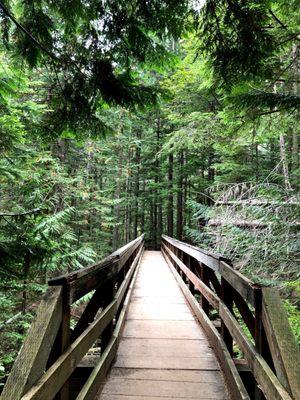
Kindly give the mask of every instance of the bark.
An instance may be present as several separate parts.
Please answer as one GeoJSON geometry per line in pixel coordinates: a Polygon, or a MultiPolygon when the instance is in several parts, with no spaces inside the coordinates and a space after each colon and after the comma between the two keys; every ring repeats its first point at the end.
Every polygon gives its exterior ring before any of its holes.
{"type": "Polygon", "coordinates": [[[182,240],[183,234],[183,171],[184,159],[183,152],[179,152],[181,153],[178,156],[178,170],[177,191],[177,222],[176,220],[177,226],[177,238],[178,240],[182,240]]]}
{"type": "Polygon", "coordinates": [[[118,146],[118,168],[115,193],[115,198],[118,202],[115,204],[114,209],[114,213],[115,221],[113,233],[113,249],[115,250],[120,247],[119,245],[121,241],[120,238],[120,234],[119,229],[121,205],[119,203],[121,195],[121,186],[123,167],[122,168],[123,162],[123,148],[122,146],[118,146]]]}
{"type": "MultiPolygon", "coordinates": [[[[140,189],[139,185],[140,173],[140,166],[141,150],[139,146],[139,144],[136,149],[136,172],[135,176],[134,197],[134,208],[133,213],[134,213],[133,234],[133,238],[135,238],[138,236],[138,232],[139,212],[139,193],[140,189]]],[[[137,136],[139,140],[140,138],[140,134],[138,132],[137,136]]]]}
{"type": "Polygon", "coordinates": [[[280,135],[279,143],[280,151],[280,155],[282,166],[282,170],[284,179],[284,183],[286,190],[291,190],[291,186],[290,183],[288,166],[286,152],[285,142],[285,138],[283,134],[280,135]]]}
{"type": "Polygon", "coordinates": [[[169,192],[168,194],[167,225],[167,231],[169,236],[172,237],[174,228],[173,226],[174,224],[173,199],[173,153],[169,153],[168,166],[168,188],[169,192]]]}
{"type": "Polygon", "coordinates": [[[130,241],[130,236],[131,238],[130,231],[131,214],[130,199],[130,189],[131,191],[130,184],[130,177],[129,168],[131,157],[131,151],[129,148],[128,152],[127,167],[127,173],[125,185],[126,200],[125,213],[124,235],[125,241],[126,243],[130,241]]]}
{"type": "Polygon", "coordinates": [[[141,230],[143,234],[145,231],[145,198],[146,186],[146,182],[144,178],[143,182],[142,191],[143,195],[142,199],[141,216],[141,230]]]}

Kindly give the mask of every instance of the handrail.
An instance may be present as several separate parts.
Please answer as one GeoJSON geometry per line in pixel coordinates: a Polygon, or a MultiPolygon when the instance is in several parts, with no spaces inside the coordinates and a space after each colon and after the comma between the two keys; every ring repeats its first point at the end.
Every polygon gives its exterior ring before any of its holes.
{"type": "Polygon", "coordinates": [[[255,399],[261,399],[261,391],[267,400],[288,400],[300,398],[300,381],[299,370],[294,365],[300,365],[300,357],[298,348],[277,290],[257,285],[233,269],[231,261],[219,255],[213,254],[164,235],[162,239],[162,251],[165,258],[208,336],[224,370],[228,384],[236,399],[250,399],[234,359],[234,344],[238,346],[244,355],[244,365],[248,366],[247,384],[248,388],[250,379],[255,399]],[[221,324],[220,333],[215,329],[212,319],[211,309],[217,311],[221,324]],[[240,320],[236,317],[238,313],[249,330],[252,340],[246,334],[240,325],[240,320]],[[201,301],[200,306],[194,295],[197,290],[201,295],[201,301]]]}
{"type": "MultiPolygon", "coordinates": [[[[40,304],[35,321],[30,328],[24,343],[17,358],[1,395],[0,400],[45,400],[52,399],[56,396],[62,400],[68,400],[70,395],[70,387],[69,383],[73,373],[82,359],[93,345],[100,337],[101,356],[93,369],[98,377],[105,373],[109,367],[114,357],[128,305],[132,287],[144,249],[144,234],[119,249],[103,260],[91,266],[53,279],[49,281],[49,288],[40,304]],[[94,291],[75,327],[71,329],[70,321],[71,317],[71,304],[90,291],[94,291]]],[[[90,394],[97,390],[100,380],[92,381],[88,380],[78,396],[82,400],[90,399],[90,394]]]]}

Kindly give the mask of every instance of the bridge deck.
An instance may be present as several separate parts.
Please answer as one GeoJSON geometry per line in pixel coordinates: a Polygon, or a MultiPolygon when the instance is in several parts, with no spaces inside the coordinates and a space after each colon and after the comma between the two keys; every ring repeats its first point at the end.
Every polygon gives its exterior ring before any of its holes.
{"type": "Polygon", "coordinates": [[[142,260],[133,292],[128,314],[116,359],[108,376],[101,388],[96,398],[103,400],[139,400],[144,399],[153,400],[161,398],[165,400],[188,399],[214,399],[222,400],[228,397],[218,363],[200,326],[196,320],[162,255],[159,251],[146,251],[142,260]]]}

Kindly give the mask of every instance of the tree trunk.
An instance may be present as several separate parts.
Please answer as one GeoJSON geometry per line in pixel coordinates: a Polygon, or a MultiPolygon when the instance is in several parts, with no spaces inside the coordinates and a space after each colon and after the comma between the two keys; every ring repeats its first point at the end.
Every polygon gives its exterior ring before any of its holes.
{"type": "Polygon", "coordinates": [[[174,236],[173,235],[174,216],[173,203],[173,158],[174,160],[173,153],[172,153],[169,154],[168,163],[168,192],[169,190],[168,197],[167,218],[167,232],[170,237],[174,236]]]}
{"type": "MultiPolygon", "coordinates": [[[[133,231],[133,238],[135,238],[138,236],[138,232],[139,212],[139,194],[140,186],[139,188],[140,170],[140,165],[141,151],[139,143],[136,148],[136,172],[135,177],[134,198],[134,207],[133,212],[134,216],[133,231]]],[[[137,137],[139,140],[142,136],[138,133],[137,132],[137,137]]]]}
{"type": "Polygon", "coordinates": [[[115,220],[113,232],[113,249],[115,250],[120,247],[120,234],[119,230],[120,218],[121,204],[120,206],[121,190],[121,186],[123,167],[122,169],[123,157],[123,148],[122,146],[118,146],[117,151],[118,149],[118,168],[116,184],[115,195],[115,200],[117,200],[117,202],[114,207],[114,214],[115,220]]]}
{"type": "Polygon", "coordinates": [[[177,191],[177,238],[178,240],[182,240],[183,234],[183,173],[184,157],[183,152],[180,152],[178,156],[178,170],[177,191]]]}
{"type": "Polygon", "coordinates": [[[287,159],[286,155],[285,138],[283,134],[280,135],[279,143],[280,149],[280,153],[282,168],[283,175],[284,179],[284,183],[286,190],[291,190],[291,187],[289,177],[289,173],[287,159]]]}

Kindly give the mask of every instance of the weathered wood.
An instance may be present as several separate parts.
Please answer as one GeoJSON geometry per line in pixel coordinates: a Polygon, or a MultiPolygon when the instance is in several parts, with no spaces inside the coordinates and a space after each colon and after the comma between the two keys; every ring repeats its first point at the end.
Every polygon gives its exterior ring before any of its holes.
{"type": "MultiPolygon", "coordinates": [[[[230,311],[231,313],[233,309],[233,302],[232,289],[231,287],[226,280],[222,277],[221,278],[221,298],[223,302],[230,311]]],[[[221,317],[221,335],[226,346],[231,356],[233,356],[233,340],[231,335],[224,322],[221,317]]]]}
{"type": "Polygon", "coordinates": [[[167,254],[163,250],[163,254],[172,272],[180,286],[196,316],[205,331],[209,341],[213,347],[216,354],[223,369],[224,377],[233,399],[238,400],[250,400],[250,399],[233,361],[220,335],[204,311],[203,311],[194,297],[190,292],[173,266],[167,254]]]}
{"type": "Polygon", "coordinates": [[[103,269],[96,270],[88,276],[84,276],[69,284],[70,301],[71,305],[73,303],[91,291],[96,289],[101,286],[103,286],[112,279],[118,274],[121,268],[119,267],[118,258],[107,264],[103,269]]]}
{"type": "Polygon", "coordinates": [[[67,380],[78,364],[79,362],[91,346],[111,321],[116,311],[116,301],[113,301],[106,309],[102,311],[98,319],[95,320],[71,345],[64,353],[46,372],[39,380],[22,398],[22,400],[52,400],[67,380]]]}
{"type": "Polygon", "coordinates": [[[1,396],[1,400],[19,400],[22,396],[44,373],[50,352],[62,320],[62,288],[49,288],[42,300],[39,306],[36,319],[32,324],[10,374],[7,381],[1,396]]]}
{"type": "Polygon", "coordinates": [[[286,311],[284,310],[281,299],[277,290],[272,288],[262,288],[262,298],[263,304],[262,313],[263,321],[275,368],[278,379],[294,399],[300,399],[300,358],[299,349],[292,331],[289,324],[286,311]]]}
{"type": "Polygon", "coordinates": [[[188,254],[214,271],[220,273],[226,280],[229,283],[234,287],[236,291],[240,293],[245,300],[254,306],[254,295],[253,282],[248,279],[241,274],[230,266],[231,261],[228,259],[220,255],[206,252],[205,251],[194,246],[189,245],[164,235],[162,237],[163,241],[170,243],[170,244],[188,254]]]}
{"type": "Polygon", "coordinates": [[[96,289],[105,282],[116,276],[133,253],[142,243],[144,239],[144,235],[142,235],[126,245],[103,260],[89,267],[49,280],[48,284],[51,286],[61,285],[68,286],[70,297],[69,302],[71,304],[92,290],[96,289]]]}
{"type": "MultiPolygon", "coordinates": [[[[199,263],[200,271],[201,282],[208,288],[209,288],[209,277],[208,272],[209,268],[202,263],[199,263]]],[[[208,299],[207,300],[206,296],[202,295],[201,298],[201,306],[204,312],[209,316],[210,310],[210,305],[208,299]]]]}
{"type": "Polygon", "coordinates": [[[259,386],[267,399],[274,400],[292,400],[292,398],[280,382],[266,362],[246,336],[244,332],[236,320],[226,306],[220,303],[219,313],[221,318],[230,332],[232,336],[242,351],[246,360],[247,360],[250,368],[259,386]]]}
{"type": "Polygon", "coordinates": [[[174,246],[174,247],[179,249],[183,251],[204,264],[215,271],[219,271],[219,264],[220,258],[218,255],[210,254],[195,247],[187,244],[175,239],[162,235],[162,239],[167,242],[168,242],[174,246]]]}
{"type": "Polygon", "coordinates": [[[220,261],[219,268],[219,272],[224,279],[244,298],[244,300],[254,306],[255,303],[254,298],[254,285],[252,281],[245,277],[237,271],[236,271],[229,265],[223,261],[220,261]]]}
{"type": "MultiPolygon", "coordinates": [[[[69,296],[68,287],[63,287],[63,291],[62,295],[63,299],[62,304],[63,305],[62,310],[62,317],[61,326],[59,332],[58,344],[59,346],[59,355],[63,354],[70,344],[70,309],[69,296]]],[[[69,381],[67,380],[64,384],[59,393],[54,400],[69,400],[70,394],[69,381]]]]}
{"type": "Polygon", "coordinates": [[[255,337],[255,319],[253,314],[250,310],[247,303],[245,301],[242,297],[238,292],[231,288],[233,300],[237,307],[241,315],[249,330],[253,337],[254,339],[255,337]]]}
{"type": "MultiPolygon", "coordinates": [[[[132,293],[133,286],[135,282],[138,271],[138,267],[141,256],[143,252],[143,248],[142,247],[135,259],[137,261],[133,268],[134,269],[128,272],[127,277],[131,282],[125,299],[124,304],[112,337],[100,359],[93,370],[87,381],[81,390],[76,399],[77,400],[93,400],[103,380],[106,375],[115,356],[117,349],[119,340],[123,327],[130,300],[132,293]],[[135,273],[132,277],[132,271],[135,273]]],[[[120,288],[116,296],[117,299],[123,297],[124,291],[120,288]]]]}
{"type": "Polygon", "coordinates": [[[164,245],[163,246],[164,250],[176,264],[184,273],[194,285],[196,289],[198,289],[200,292],[209,302],[215,309],[218,309],[219,299],[217,295],[204,283],[190,270],[186,267],[178,257],[173,253],[172,253],[170,249],[164,245]]]}
{"type": "Polygon", "coordinates": [[[116,294],[117,308],[119,308],[120,304],[121,304],[127,289],[131,281],[132,276],[140,260],[144,250],[142,246],[138,252],[124,280],[118,290],[116,294]]]}
{"type": "Polygon", "coordinates": [[[73,328],[72,337],[72,341],[73,341],[88,327],[89,323],[93,322],[94,318],[100,307],[102,298],[102,286],[100,286],[95,292],[92,297],[87,304],[74,329],[73,328]]]}

